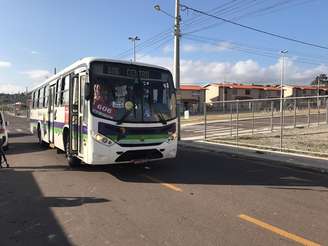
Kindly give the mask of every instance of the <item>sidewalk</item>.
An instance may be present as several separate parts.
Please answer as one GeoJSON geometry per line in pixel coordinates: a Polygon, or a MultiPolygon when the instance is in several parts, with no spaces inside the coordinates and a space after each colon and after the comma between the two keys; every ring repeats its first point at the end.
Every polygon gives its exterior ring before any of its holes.
{"type": "Polygon", "coordinates": [[[278,152],[267,150],[260,150],[260,149],[237,146],[215,143],[211,143],[203,141],[185,141],[183,140],[179,142],[179,147],[186,148],[191,148],[213,152],[227,154],[232,156],[236,156],[247,159],[259,160],[266,161],[270,165],[280,165],[294,168],[298,168],[322,173],[328,173],[328,159],[324,158],[316,157],[312,157],[304,155],[278,152]]]}

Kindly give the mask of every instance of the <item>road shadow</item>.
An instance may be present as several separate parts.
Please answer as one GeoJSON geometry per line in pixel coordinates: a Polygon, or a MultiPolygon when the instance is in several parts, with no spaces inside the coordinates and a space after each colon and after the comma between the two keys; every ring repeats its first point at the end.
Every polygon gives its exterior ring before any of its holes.
{"type": "Polygon", "coordinates": [[[110,200],[104,198],[90,197],[44,197],[41,192],[38,185],[33,176],[32,172],[28,171],[15,171],[11,169],[2,169],[0,172],[0,208],[2,212],[0,214],[0,226],[1,230],[0,245],[65,245],[74,245],[68,240],[67,236],[51,210],[52,207],[74,207],[81,206],[85,204],[110,202],[110,200]]]}
{"type": "Polygon", "coordinates": [[[16,132],[18,133],[9,132],[11,133],[8,133],[8,138],[16,138],[21,137],[32,136],[32,135],[31,133],[19,132],[21,133],[16,132]]]}
{"type": "Polygon", "coordinates": [[[95,172],[105,172],[125,182],[146,183],[154,183],[147,176],[154,177],[162,182],[174,184],[190,184],[213,185],[231,185],[254,186],[266,186],[275,187],[279,186],[290,187],[323,187],[328,188],[328,175],[320,174],[285,167],[280,164],[262,161],[249,160],[223,154],[201,151],[185,149],[180,149],[177,158],[140,165],[129,164],[119,165],[91,166],[87,166],[74,170],[78,171],[95,172]]]}
{"type": "Polygon", "coordinates": [[[162,182],[174,184],[190,184],[213,185],[230,185],[253,186],[286,187],[323,187],[328,188],[328,175],[314,173],[301,170],[284,167],[281,163],[273,163],[269,161],[263,161],[249,160],[221,153],[217,153],[180,148],[176,159],[171,159],[142,164],[119,164],[94,166],[90,165],[84,165],[78,168],[71,168],[65,163],[58,165],[45,164],[41,166],[22,166],[13,168],[22,171],[27,170],[31,172],[56,172],[61,171],[84,172],[104,172],[109,174],[124,182],[145,183],[153,183],[154,181],[148,178],[150,176],[162,182]]]}
{"type": "Polygon", "coordinates": [[[0,245],[72,245],[49,207],[42,197],[42,194],[31,172],[23,172],[25,171],[16,172],[9,169],[0,171],[1,180],[0,181],[0,208],[2,212],[0,214],[0,226],[1,230],[0,245]]]}
{"type": "Polygon", "coordinates": [[[104,198],[88,197],[43,197],[40,202],[44,203],[45,204],[49,207],[73,207],[80,206],[84,204],[97,203],[101,203],[110,202],[110,200],[104,198]]]}
{"type": "Polygon", "coordinates": [[[20,154],[38,152],[48,150],[49,148],[45,146],[42,146],[36,142],[10,142],[9,145],[9,147],[7,151],[5,151],[5,154],[8,155],[20,154]]]}

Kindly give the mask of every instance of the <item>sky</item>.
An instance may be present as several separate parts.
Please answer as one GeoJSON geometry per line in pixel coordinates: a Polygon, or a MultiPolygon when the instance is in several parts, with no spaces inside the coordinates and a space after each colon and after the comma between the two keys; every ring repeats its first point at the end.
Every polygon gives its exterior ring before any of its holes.
{"type": "MultiPolygon", "coordinates": [[[[15,93],[30,89],[53,74],[54,67],[59,71],[82,57],[93,56],[127,60],[133,59],[132,44],[127,37],[138,36],[141,40],[137,42],[137,60],[148,63],[164,66],[172,70],[173,64],[173,32],[174,18],[154,10],[154,5],[159,4],[163,10],[169,14],[174,15],[174,0],[122,0],[118,1],[100,0],[87,1],[77,0],[0,0],[0,92],[15,93]]],[[[328,73],[328,50],[305,45],[269,36],[198,14],[190,10],[181,9],[182,24],[181,51],[181,84],[204,84],[213,82],[268,83],[280,83],[281,63],[280,50],[289,50],[285,61],[285,84],[309,84],[319,73],[328,73]]],[[[311,43],[328,46],[327,18],[328,0],[322,0],[180,0],[182,4],[252,27],[311,43]]]]}

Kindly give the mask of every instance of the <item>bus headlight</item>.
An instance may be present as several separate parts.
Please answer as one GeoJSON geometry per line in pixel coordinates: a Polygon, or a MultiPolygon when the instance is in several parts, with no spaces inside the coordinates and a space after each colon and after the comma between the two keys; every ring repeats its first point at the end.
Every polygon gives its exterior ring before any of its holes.
{"type": "Polygon", "coordinates": [[[169,140],[171,140],[172,141],[177,139],[177,135],[176,132],[169,132],[169,140]]]}
{"type": "Polygon", "coordinates": [[[97,133],[93,135],[93,137],[97,142],[107,145],[111,145],[113,142],[107,137],[102,135],[102,134],[97,133]]]}

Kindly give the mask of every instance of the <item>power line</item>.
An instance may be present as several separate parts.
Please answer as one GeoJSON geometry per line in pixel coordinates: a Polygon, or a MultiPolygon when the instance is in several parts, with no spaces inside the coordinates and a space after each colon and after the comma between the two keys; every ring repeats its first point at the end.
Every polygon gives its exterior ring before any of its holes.
{"type": "MultiPolygon", "coordinates": [[[[160,44],[149,51],[148,52],[149,55],[151,53],[155,50],[157,50],[168,43],[170,41],[172,41],[173,37],[169,37],[165,39],[164,38],[163,42],[160,43],[160,44]]],[[[147,55],[147,54],[143,54],[143,55],[138,58],[141,59],[147,55]]]]}
{"type": "MultiPolygon", "coordinates": [[[[284,1],[276,3],[277,4],[272,5],[243,14],[244,15],[237,16],[229,20],[238,20],[246,16],[248,17],[257,13],[264,12],[268,9],[270,9],[274,7],[278,7],[288,2],[289,3],[295,0],[287,0],[289,1],[284,1]]],[[[219,23],[215,23],[190,31],[187,33],[185,34],[190,34],[206,30],[211,28],[216,27],[223,24],[224,23],[223,21],[219,23]]],[[[251,4],[242,8],[242,12],[243,11],[250,8],[254,6],[254,5],[259,6],[259,5],[264,3],[266,1],[264,0],[252,0],[254,1],[253,4],[251,4]]],[[[240,11],[238,10],[228,14],[232,15],[240,11]]],[[[208,17],[206,18],[210,18],[212,17],[208,17]]]]}
{"type": "MultiPolygon", "coordinates": [[[[244,1],[243,0],[239,3],[240,2],[235,2],[234,5],[232,5],[227,8],[228,7],[218,10],[214,11],[216,12],[211,11],[211,14],[220,15],[225,15],[229,14],[230,15],[236,13],[240,11],[239,9],[243,10],[251,7],[254,6],[254,2],[257,0],[252,0],[244,1]]],[[[202,23],[207,23],[207,20],[211,18],[207,16],[204,16],[204,18],[197,21],[195,21],[187,25],[185,26],[191,26],[190,24],[199,25],[204,24],[202,23]]],[[[265,0],[261,0],[263,1],[265,0]]]]}
{"type": "MultiPolygon", "coordinates": [[[[161,38],[166,38],[171,32],[171,30],[169,29],[166,30],[161,32],[149,38],[144,41],[139,43],[136,47],[138,50],[152,45],[155,43],[159,42],[163,39],[161,38]]],[[[115,56],[118,59],[125,57],[132,53],[133,49],[131,48],[128,49],[122,52],[115,56]]]]}
{"type": "Polygon", "coordinates": [[[256,28],[242,24],[238,23],[234,21],[230,20],[214,15],[210,14],[200,10],[184,5],[181,6],[185,8],[186,9],[191,10],[198,13],[221,20],[228,23],[251,30],[257,32],[261,33],[278,38],[306,45],[314,47],[328,50],[328,47],[321,45],[316,44],[307,42],[300,40],[299,40],[285,36],[284,36],[266,31],[256,28]]]}
{"type": "MultiPolygon", "coordinates": [[[[140,42],[136,45],[136,47],[139,51],[152,46],[155,45],[160,42],[164,39],[168,37],[169,37],[172,32],[171,28],[169,28],[149,38],[144,41],[140,42]]],[[[208,11],[215,13],[220,13],[219,9],[223,7],[231,6],[233,2],[234,4],[239,1],[244,1],[242,0],[230,0],[208,11]],[[219,12],[214,12],[217,11],[219,12]]],[[[197,20],[198,18],[202,19],[202,15],[198,15],[198,16],[190,18],[184,22],[184,26],[189,26],[194,23],[203,20],[197,20]]],[[[131,54],[132,54],[133,50],[131,47],[115,56],[118,59],[123,58],[131,54]]],[[[250,0],[253,1],[255,0],[250,0]]],[[[207,18],[206,16],[205,19],[207,18]]]]}
{"type": "MultiPolygon", "coordinates": [[[[309,3],[313,3],[313,1],[319,1],[317,0],[305,0],[301,2],[297,2],[293,4],[291,4],[287,7],[294,7],[302,5],[309,3]]],[[[265,15],[267,14],[271,14],[279,11],[285,8],[283,7],[279,7],[281,8],[272,9],[271,11],[264,13],[256,15],[257,16],[265,15]]],[[[265,12],[264,10],[263,12],[265,12]]]]}
{"type": "MultiPolygon", "coordinates": [[[[244,45],[245,44],[240,44],[225,40],[220,39],[216,39],[199,36],[193,35],[184,36],[184,38],[187,39],[198,42],[206,43],[210,44],[214,46],[220,46],[220,42],[225,42],[231,44],[223,47],[226,49],[228,49],[237,51],[249,54],[261,56],[276,59],[280,57],[279,52],[280,51],[270,49],[256,48],[244,45]]],[[[318,65],[327,64],[328,62],[328,61],[318,61],[322,63],[320,63],[311,61],[312,60],[307,58],[309,57],[304,57],[298,56],[296,61],[294,62],[299,63],[301,63],[314,65],[318,65]]]]}

